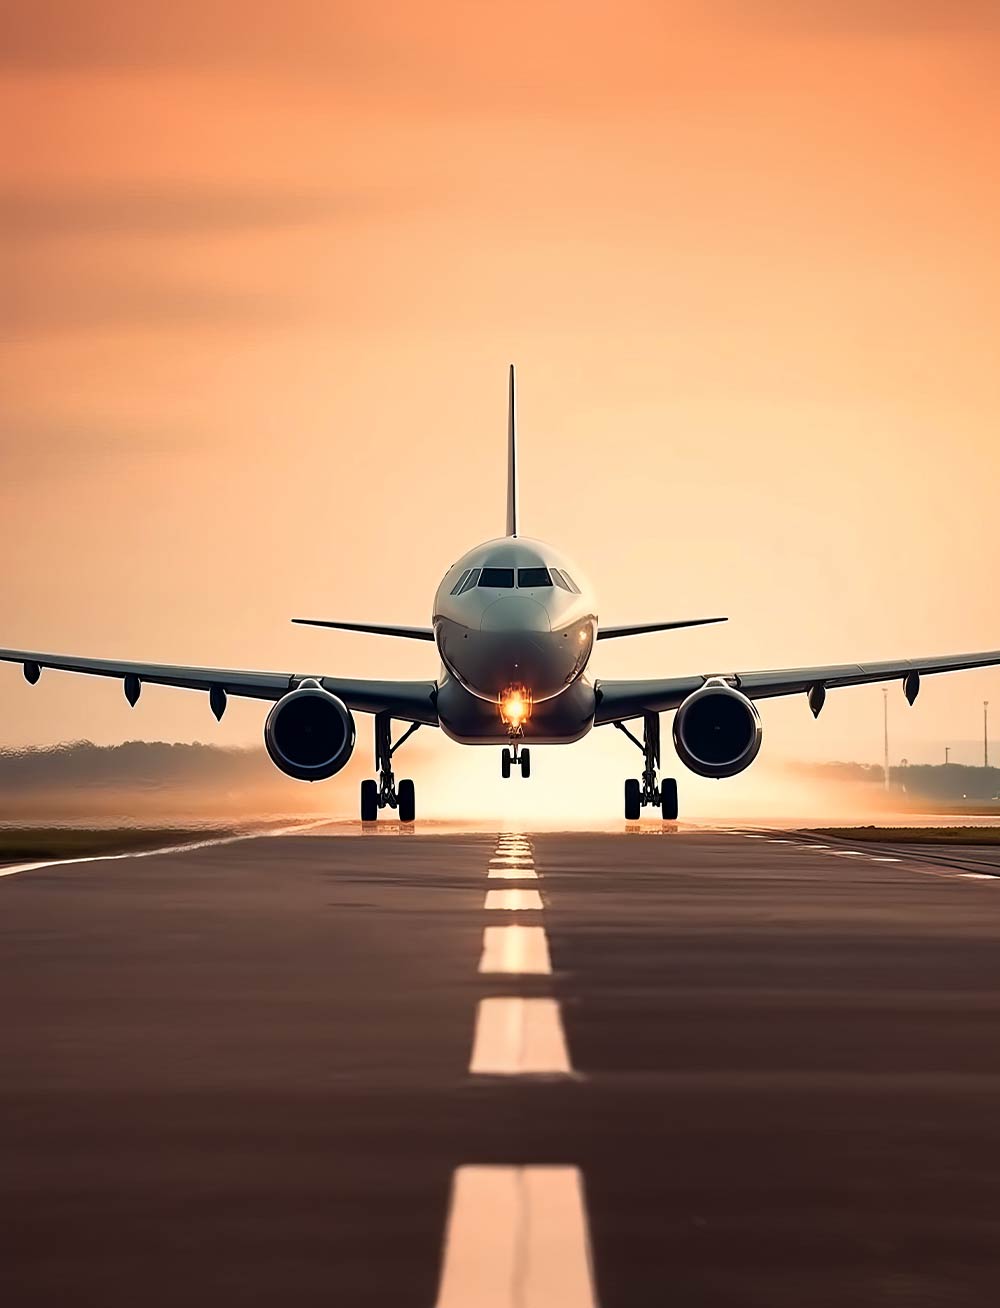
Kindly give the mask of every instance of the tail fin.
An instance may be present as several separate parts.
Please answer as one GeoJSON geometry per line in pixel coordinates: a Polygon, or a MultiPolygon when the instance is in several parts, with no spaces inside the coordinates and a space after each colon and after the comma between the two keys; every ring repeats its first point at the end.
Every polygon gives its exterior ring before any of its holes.
{"type": "Polygon", "coordinates": [[[518,536],[519,502],[517,447],[515,370],[512,363],[509,372],[508,448],[506,528],[506,536],[513,537],[518,536]]]}

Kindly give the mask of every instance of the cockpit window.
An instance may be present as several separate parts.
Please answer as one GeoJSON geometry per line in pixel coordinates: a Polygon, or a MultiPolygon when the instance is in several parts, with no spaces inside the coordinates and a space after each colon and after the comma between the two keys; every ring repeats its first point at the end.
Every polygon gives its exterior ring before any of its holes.
{"type": "Polygon", "coordinates": [[[457,595],[462,591],[464,583],[470,575],[471,569],[466,569],[461,575],[451,592],[452,595],[457,595]]]}
{"type": "Polygon", "coordinates": [[[543,567],[528,567],[518,569],[518,587],[526,588],[551,587],[552,581],[547,568],[543,567]]]}
{"type": "Polygon", "coordinates": [[[510,589],[514,588],[514,568],[484,567],[478,585],[484,587],[510,589]]]}
{"type": "Polygon", "coordinates": [[[580,590],[571,576],[564,568],[562,571],[562,575],[570,591],[576,594],[581,594],[580,590]]]}
{"type": "Polygon", "coordinates": [[[551,568],[551,574],[552,578],[557,586],[566,591],[573,591],[565,575],[558,568],[551,568]]]}
{"type": "Polygon", "coordinates": [[[466,576],[461,587],[457,593],[461,594],[476,586],[479,579],[481,570],[478,568],[473,568],[466,576]]]}

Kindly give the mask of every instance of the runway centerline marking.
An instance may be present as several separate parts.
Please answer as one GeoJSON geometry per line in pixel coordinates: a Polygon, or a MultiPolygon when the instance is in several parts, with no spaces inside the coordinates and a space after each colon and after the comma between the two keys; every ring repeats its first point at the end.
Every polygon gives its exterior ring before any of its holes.
{"type": "Polygon", "coordinates": [[[533,910],[540,910],[544,907],[538,890],[512,889],[494,889],[487,891],[484,904],[486,910],[524,911],[533,910]]]}
{"type": "Polygon", "coordinates": [[[478,969],[481,974],[500,973],[522,975],[551,975],[552,968],[546,932],[542,926],[505,926],[492,926],[484,928],[483,947],[478,969]]]}
{"type": "Polygon", "coordinates": [[[491,867],[488,872],[488,879],[521,880],[538,880],[538,873],[532,868],[508,867],[507,868],[491,867]]]}
{"type": "Polygon", "coordinates": [[[867,856],[873,861],[880,862],[898,862],[902,860],[898,857],[888,856],[884,856],[871,855],[867,856]]]}
{"type": "Polygon", "coordinates": [[[997,875],[972,872],[958,873],[958,876],[963,879],[982,879],[994,881],[1000,879],[997,875]]]}
{"type": "Polygon", "coordinates": [[[474,1040],[469,1072],[474,1075],[522,1076],[529,1075],[571,1075],[572,1071],[558,1002],[550,998],[527,998],[512,996],[487,998],[480,1001],[477,1011],[474,1040]]]}
{"type": "Polygon", "coordinates": [[[454,1172],[436,1308],[597,1308],[582,1173],[573,1166],[462,1166],[454,1172]]]}

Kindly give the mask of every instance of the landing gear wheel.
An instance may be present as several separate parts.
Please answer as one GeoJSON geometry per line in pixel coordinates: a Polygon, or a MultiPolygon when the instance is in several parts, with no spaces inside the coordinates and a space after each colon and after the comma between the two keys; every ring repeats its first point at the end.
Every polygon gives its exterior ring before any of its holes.
{"type": "Polygon", "coordinates": [[[663,779],[661,786],[661,811],[663,820],[675,821],[678,817],[678,798],[677,783],[674,778],[663,779]]]}
{"type": "Polygon", "coordinates": [[[405,823],[412,823],[415,819],[415,788],[412,780],[404,779],[399,782],[397,793],[399,820],[405,823]]]}
{"type": "Polygon", "coordinates": [[[627,821],[636,821],[640,818],[641,801],[640,782],[633,778],[625,780],[624,787],[624,799],[625,817],[627,821]]]}
{"type": "Polygon", "coordinates": [[[503,779],[509,779],[511,773],[512,757],[510,749],[505,747],[502,752],[501,761],[501,774],[503,779]]]}
{"type": "Polygon", "coordinates": [[[527,747],[520,751],[520,762],[522,778],[526,779],[530,777],[531,765],[530,751],[527,747]]]}
{"type": "Polygon", "coordinates": [[[378,785],[374,780],[368,779],[361,782],[361,821],[366,822],[373,822],[377,820],[378,814],[378,785]]]}

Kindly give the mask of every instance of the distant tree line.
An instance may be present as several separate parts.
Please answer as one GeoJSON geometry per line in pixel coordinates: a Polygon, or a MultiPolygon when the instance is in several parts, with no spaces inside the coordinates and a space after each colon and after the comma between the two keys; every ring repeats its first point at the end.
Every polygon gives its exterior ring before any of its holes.
{"type": "MultiPolygon", "coordinates": [[[[959,800],[1000,800],[1000,768],[950,764],[910,765],[890,768],[890,790],[918,799],[959,800]]],[[[798,765],[795,770],[821,780],[855,784],[861,783],[884,787],[884,768],[880,765],[849,762],[832,762],[798,765]]]]}

